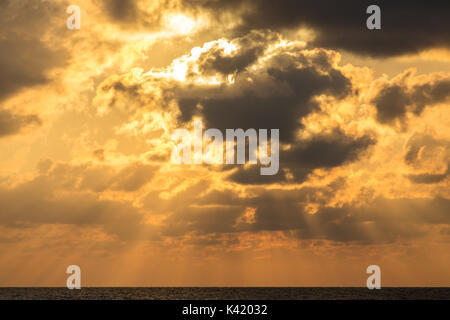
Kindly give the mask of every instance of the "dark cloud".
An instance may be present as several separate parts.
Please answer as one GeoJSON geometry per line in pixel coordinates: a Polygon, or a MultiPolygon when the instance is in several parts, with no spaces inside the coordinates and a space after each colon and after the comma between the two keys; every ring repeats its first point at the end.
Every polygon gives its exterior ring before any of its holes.
{"type": "Polygon", "coordinates": [[[93,157],[100,161],[104,161],[105,159],[105,154],[104,149],[98,149],[94,151],[93,150],[92,156],[93,154],[93,157]]]}
{"type": "MultiPolygon", "coordinates": [[[[146,94],[139,84],[133,83],[122,77],[112,76],[102,83],[97,89],[97,94],[101,96],[101,95],[110,93],[110,97],[103,103],[112,109],[124,109],[133,112],[136,107],[141,107],[150,105],[157,98],[151,94],[146,94]]],[[[162,84],[152,78],[152,88],[162,84]]]]}
{"type": "Polygon", "coordinates": [[[413,182],[416,183],[429,184],[438,183],[444,180],[449,174],[448,169],[447,172],[442,174],[414,174],[406,176],[413,182]]]}
{"type": "Polygon", "coordinates": [[[409,88],[405,85],[397,84],[388,85],[382,88],[372,102],[375,106],[377,110],[377,120],[382,123],[391,123],[397,119],[402,120],[408,111],[416,115],[420,115],[426,106],[431,106],[435,104],[445,102],[450,96],[450,80],[445,79],[418,85],[409,88]]]}
{"type": "Polygon", "coordinates": [[[407,150],[405,154],[404,159],[405,163],[412,165],[416,163],[419,159],[419,154],[425,146],[435,146],[440,144],[430,135],[424,135],[416,134],[409,139],[406,146],[407,150]]]}
{"type": "MultiPolygon", "coordinates": [[[[25,1],[2,2],[2,9],[0,12],[0,100],[5,98],[18,91],[27,87],[46,83],[50,80],[47,75],[48,71],[65,63],[66,55],[62,50],[50,48],[41,38],[50,29],[52,25],[49,21],[54,17],[60,16],[64,19],[65,8],[61,5],[48,2],[38,1],[33,2],[32,6],[25,1]]],[[[64,23],[63,19],[60,23],[64,23]]]]}
{"type": "Polygon", "coordinates": [[[308,175],[315,169],[320,168],[331,168],[339,166],[357,159],[360,154],[377,141],[367,135],[360,137],[354,137],[347,135],[338,129],[336,129],[328,134],[321,134],[313,136],[307,140],[296,141],[289,150],[284,151],[280,149],[280,171],[277,175],[269,176],[261,176],[259,173],[259,167],[253,166],[249,168],[240,168],[229,177],[232,181],[244,184],[266,184],[276,182],[293,182],[298,183],[306,180],[308,175]],[[293,175],[293,181],[287,179],[286,170],[293,175]]]}
{"type": "Polygon", "coordinates": [[[384,123],[388,123],[398,118],[402,118],[406,113],[406,106],[411,102],[408,96],[405,91],[405,89],[398,85],[394,85],[382,89],[377,97],[373,101],[376,107],[377,111],[377,121],[384,123]]]}
{"type": "Polygon", "coordinates": [[[237,218],[242,214],[244,208],[236,206],[218,206],[214,207],[210,206],[204,207],[198,207],[188,206],[178,210],[165,221],[164,226],[161,231],[164,235],[171,236],[180,236],[192,232],[199,234],[220,233],[226,233],[235,231],[233,227],[237,218]]]}
{"type": "Polygon", "coordinates": [[[438,183],[445,180],[450,174],[450,164],[448,161],[450,154],[450,141],[442,139],[437,139],[430,135],[422,134],[414,134],[407,142],[406,147],[406,151],[404,157],[404,162],[421,173],[409,174],[405,176],[413,183],[426,184],[431,184],[438,183]],[[431,173],[427,172],[423,173],[425,170],[422,168],[427,166],[430,162],[441,167],[447,167],[439,173],[431,173]]]}
{"type": "Polygon", "coordinates": [[[268,0],[253,1],[205,0],[183,0],[184,4],[189,8],[203,9],[208,11],[218,22],[223,12],[233,13],[236,18],[240,18],[242,22],[234,32],[239,33],[244,33],[254,29],[267,29],[278,30],[298,28],[302,26],[311,28],[317,32],[317,37],[313,44],[317,46],[343,49],[364,55],[379,56],[389,56],[417,52],[421,50],[436,47],[450,47],[450,27],[447,16],[450,6],[448,1],[436,1],[431,5],[427,2],[416,0],[401,0],[397,1],[383,0],[371,1],[367,0],[357,1],[343,0],[345,1],[287,0],[276,1],[268,0]],[[368,6],[375,4],[381,8],[382,30],[368,30],[366,26],[367,17],[366,10],[368,6]]]}
{"type": "Polygon", "coordinates": [[[127,98],[127,105],[130,106],[130,99],[143,107],[154,102],[163,109],[170,105],[174,99],[177,103],[180,111],[178,119],[182,125],[192,120],[194,116],[202,116],[205,127],[216,128],[223,131],[234,128],[249,129],[280,129],[280,141],[285,142],[293,142],[298,131],[302,128],[300,120],[315,111],[320,111],[320,107],[314,98],[324,95],[337,100],[343,99],[352,93],[352,82],[336,66],[336,53],[325,49],[305,50],[298,44],[272,51],[269,57],[263,61],[257,60],[265,56],[267,45],[278,39],[278,35],[270,33],[266,36],[259,32],[253,32],[247,36],[234,40],[238,48],[234,53],[224,55],[223,48],[214,44],[196,59],[188,60],[186,73],[187,81],[181,82],[163,80],[157,77],[146,80],[146,87],[153,87],[161,89],[162,101],[156,101],[154,95],[145,93],[142,84],[128,83],[124,77],[111,77],[99,86],[98,94],[114,91],[108,105],[112,106],[118,102],[123,93],[127,98]],[[224,82],[221,86],[200,84],[197,80],[206,78],[211,75],[223,77],[224,82]],[[234,81],[228,84],[225,79],[229,72],[234,73],[234,81]]]}
{"type": "Polygon", "coordinates": [[[343,187],[344,180],[329,185],[325,187],[315,188],[310,187],[297,190],[265,189],[254,190],[255,194],[251,197],[241,198],[229,192],[224,193],[225,201],[220,198],[221,192],[213,190],[201,198],[187,200],[189,206],[179,206],[163,223],[163,235],[178,236],[194,233],[198,236],[228,234],[243,232],[280,231],[292,231],[299,239],[328,240],[340,242],[375,243],[385,243],[419,238],[430,232],[430,227],[434,225],[450,225],[450,200],[441,197],[412,199],[406,198],[395,199],[377,198],[360,205],[347,204],[341,207],[330,207],[327,201],[338,189],[343,187]],[[251,221],[242,219],[246,212],[246,208],[254,208],[254,213],[251,221]],[[317,204],[317,211],[313,215],[305,209],[310,203],[317,204]]]}
{"type": "Polygon", "coordinates": [[[296,230],[299,238],[306,239],[322,239],[343,242],[352,242],[375,243],[392,242],[397,240],[422,237],[427,231],[425,225],[442,224],[450,224],[450,201],[444,198],[426,199],[390,199],[378,198],[368,204],[359,207],[347,205],[341,208],[325,207],[320,208],[314,215],[304,212],[300,204],[287,204],[283,202],[271,200],[258,207],[255,215],[256,223],[250,227],[257,230],[273,230],[274,225],[279,229],[296,230]]]}
{"type": "Polygon", "coordinates": [[[177,1],[172,0],[156,1],[120,0],[97,0],[100,6],[105,12],[108,20],[119,25],[124,28],[135,29],[156,30],[162,27],[163,23],[164,15],[177,8],[177,1]]]}
{"type": "Polygon", "coordinates": [[[279,39],[278,35],[271,32],[250,32],[250,33],[242,37],[233,40],[233,42],[239,49],[229,54],[225,54],[225,48],[221,47],[219,43],[215,43],[209,50],[201,54],[197,62],[200,73],[208,75],[211,73],[218,72],[226,75],[240,72],[244,70],[261,56],[268,45],[279,39]]]}
{"type": "MultiPolygon", "coordinates": [[[[307,239],[323,239],[344,242],[352,242],[375,243],[392,242],[396,240],[421,237],[427,232],[426,225],[441,224],[450,224],[450,200],[442,198],[428,199],[392,199],[378,198],[363,206],[355,206],[347,205],[341,208],[327,207],[322,207],[314,215],[304,212],[300,204],[291,208],[292,204],[288,207],[290,211],[281,215],[274,214],[274,208],[280,205],[278,200],[267,209],[267,202],[257,208],[256,216],[256,223],[251,227],[258,230],[272,228],[272,223],[286,229],[293,230],[297,229],[298,238],[307,239]]],[[[282,209],[287,204],[281,204],[282,209]]]]}
{"type": "Polygon", "coordinates": [[[326,168],[335,167],[344,164],[345,162],[355,160],[360,152],[364,150],[369,146],[374,144],[375,140],[368,136],[363,136],[358,138],[349,136],[344,133],[339,129],[335,129],[332,133],[315,135],[311,139],[304,142],[300,142],[287,152],[285,158],[281,161],[286,161],[286,163],[294,163],[305,168],[326,168]]]}
{"type": "Polygon", "coordinates": [[[107,14],[113,19],[121,21],[132,22],[137,19],[139,13],[139,9],[136,4],[136,0],[103,0],[103,5],[106,10],[107,14]]]}
{"type": "MultiPolygon", "coordinates": [[[[256,60],[258,56],[261,51],[254,48],[250,50],[244,50],[238,55],[229,57],[221,55],[220,50],[216,55],[207,57],[204,62],[201,66],[201,69],[206,75],[208,70],[213,70],[225,74],[230,74],[244,70],[245,68],[256,60]]],[[[202,59],[202,57],[199,58],[202,59]]]]}
{"type": "Polygon", "coordinates": [[[40,175],[34,179],[10,189],[6,188],[0,188],[0,225],[19,228],[49,224],[64,224],[82,226],[99,226],[106,232],[116,236],[121,240],[152,239],[156,236],[154,230],[144,222],[144,217],[140,211],[127,202],[108,200],[101,200],[91,193],[72,192],[67,196],[54,196],[55,181],[44,175],[40,175]]]}
{"type": "Polygon", "coordinates": [[[0,75],[0,100],[23,88],[36,85],[48,83],[49,79],[46,74],[48,70],[56,66],[60,65],[59,61],[59,57],[56,52],[49,49],[42,43],[38,40],[23,39],[18,35],[14,35],[10,33],[10,39],[0,39],[0,68],[2,71],[0,75]]]}
{"type": "Polygon", "coordinates": [[[7,136],[16,134],[29,127],[41,125],[41,121],[39,117],[35,115],[23,115],[11,113],[9,110],[0,110],[0,138],[7,136]]]}
{"type": "Polygon", "coordinates": [[[257,129],[280,128],[280,141],[287,142],[293,141],[296,131],[300,129],[299,120],[319,108],[313,97],[318,95],[327,94],[338,99],[343,98],[351,92],[352,86],[350,80],[343,75],[341,71],[323,63],[317,67],[313,64],[318,55],[323,58],[323,52],[317,50],[314,54],[307,56],[300,52],[295,51],[288,57],[284,56],[285,52],[276,55],[261,68],[256,71],[248,71],[237,75],[234,83],[220,88],[200,88],[196,90],[191,86],[177,91],[176,95],[181,113],[180,121],[190,121],[194,115],[199,114],[203,117],[208,127],[217,128],[224,132],[228,128],[257,129]]]}
{"type": "Polygon", "coordinates": [[[437,174],[425,173],[419,174],[415,174],[407,175],[407,178],[411,181],[415,183],[428,184],[438,183],[446,179],[450,174],[450,162],[447,166],[447,170],[443,173],[437,174]]]}
{"type": "Polygon", "coordinates": [[[420,167],[428,162],[441,162],[442,166],[446,166],[450,155],[450,141],[443,139],[437,139],[430,135],[424,134],[415,134],[407,141],[406,148],[406,152],[404,156],[404,161],[409,165],[415,167],[420,167]]]}
{"type": "MultiPolygon", "coordinates": [[[[280,142],[292,144],[290,151],[280,151],[280,172],[275,176],[260,176],[254,166],[247,168],[240,167],[237,171],[231,174],[230,179],[235,182],[247,184],[264,184],[283,181],[287,181],[287,173],[291,173],[297,182],[304,181],[314,168],[328,168],[335,167],[356,159],[358,154],[375,142],[368,136],[358,138],[346,136],[339,128],[327,135],[319,135],[307,141],[296,141],[296,135],[302,128],[300,120],[313,112],[320,112],[320,107],[314,98],[319,95],[327,95],[338,100],[344,98],[352,92],[352,82],[339,70],[334,67],[333,54],[324,50],[305,51],[299,48],[282,49],[272,54],[270,58],[262,64],[258,63],[248,70],[233,70],[237,73],[234,83],[217,87],[211,86],[191,85],[176,88],[173,96],[177,99],[181,113],[179,118],[180,122],[190,122],[194,116],[202,116],[205,128],[217,128],[223,132],[229,128],[256,129],[280,129],[280,142]]],[[[204,61],[214,61],[221,54],[214,48],[205,52],[198,62],[199,67],[212,66],[204,61]]],[[[253,33],[238,40],[250,43],[242,51],[244,55],[249,51],[253,52],[254,38],[262,37],[259,33],[253,33]]],[[[263,51],[257,46],[258,53],[263,55],[263,51]]],[[[238,51],[233,57],[239,57],[241,50],[238,51]]],[[[225,171],[233,167],[224,167],[225,171]]]]}
{"type": "MultiPolygon", "coordinates": [[[[336,66],[337,57],[335,52],[322,49],[306,50],[297,44],[283,48],[271,49],[270,57],[261,62],[260,58],[265,57],[267,45],[279,39],[277,34],[256,32],[252,32],[231,42],[236,45],[236,52],[224,54],[224,48],[217,42],[211,43],[198,59],[187,60],[187,79],[193,81],[165,83],[161,85],[165,103],[158,103],[163,108],[174,100],[178,103],[180,113],[178,120],[183,124],[192,120],[194,116],[201,116],[204,122],[204,128],[216,128],[224,132],[228,129],[237,128],[246,129],[280,129],[280,140],[282,144],[291,144],[291,149],[280,152],[280,172],[274,176],[260,176],[255,166],[241,167],[229,176],[232,181],[245,184],[264,184],[276,182],[289,182],[292,176],[296,183],[305,181],[309,173],[318,168],[333,168],[355,160],[360,153],[375,143],[374,139],[366,135],[355,137],[347,135],[339,128],[327,134],[319,134],[307,140],[297,141],[297,134],[302,128],[301,119],[314,112],[321,112],[321,108],[315,98],[320,95],[326,95],[329,99],[342,100],[352,93],[352,83],[336,66]],[[213,66],[219,56],[240,60],[242,56],[247,57],[248,53],[258,52],[259,57],[253,57],[237,69],[218,68],[213,66]],[[200,84],[194,82],[199,77],[217,76],[226,76],[229,71],[235,74],[235,81],[217,86],[200,84]]],[[[102,84],[100,91],[108,91],[114,88],[116,95],[128,91],[130,96],[140,101],[140,84],[122,84],[123,78],[115,77],[102,84]]],[[[233,169],[233,166],[223,166],[223,170],[233,169]]]]}
{"type": "MultiPolygon", "coordinates": [[[[284,170],[283,171],[284,167],[281,163],[281,170],[277,174],[273,175],[260,175],[260,166],[253,165],[247,168],[243,168],[239,166],[236,171],[232,173],[229,177],[231,181],[242,184],[269,184],[287,181],[286,174],[284,170]]],[[[306,174],[301,178],[306,179],[306,175],[310,173],[310,170],[306,170],[306,174]]]]}

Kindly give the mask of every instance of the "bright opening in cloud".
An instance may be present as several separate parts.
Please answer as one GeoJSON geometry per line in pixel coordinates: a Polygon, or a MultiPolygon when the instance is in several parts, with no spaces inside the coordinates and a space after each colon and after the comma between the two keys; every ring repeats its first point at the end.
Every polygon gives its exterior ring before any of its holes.
{"type": "Polygon", "coordinates": [[[199,27],[199,23],[195,20],[194,19],[183,14],[168,14],[170,15],[166,16],[165,22],[165,26],[168,31],[172,33],[179,34],[188,34],[192,32],[199,27]]]}

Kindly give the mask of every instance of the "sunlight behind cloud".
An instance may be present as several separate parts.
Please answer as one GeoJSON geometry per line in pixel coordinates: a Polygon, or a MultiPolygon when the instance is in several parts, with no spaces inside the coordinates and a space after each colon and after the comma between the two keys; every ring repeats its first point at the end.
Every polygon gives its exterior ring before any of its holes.
{"type": "Polygon", "coordinates": [[[170,14],[166,16],[164,26],[169,32],[182,35],[186,35],[191,33],[200,26],[200,23],[193,19],[183,14],[170,14]]]}

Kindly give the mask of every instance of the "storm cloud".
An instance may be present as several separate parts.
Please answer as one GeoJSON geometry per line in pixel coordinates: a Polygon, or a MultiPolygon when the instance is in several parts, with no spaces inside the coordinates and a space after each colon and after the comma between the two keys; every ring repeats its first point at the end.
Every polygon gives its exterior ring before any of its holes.
{"type": "MultiPolygon", "coordinates": [[[[222,130],[229,128],[255,129],[272,128],[280,128],[280,140],[284,142],[292,142],[295,138],[296,131],[301,128],[300,119],[315,111],[319,111],[319,107],[314,98],[319,95],[327,95],[340,99],[344,98],[351,93],[352,89],[351,81],[339,70],[334,68],[327,60],[332,59],[331,54],[320,50],[310,52],[294,48],[280,51],[262,65],[258,65],[255,70],[248,70],[236,74],[234,83],[218,88],[193,87],[192,85],[187,88],[181,87],[175,91],[181,114],[180,119],[184,122],[190,121],[193,116],[201,115],[208,126],[222,130]],[[317,59],[322,63],[316,63],[317,59]]],[[[216,58],[216,50],[212,50],[205,52],[216,58]]]]}
{"type": "Polygon", "coordinates": [[[313,42],[314,46],[346,50],[359,54],[381,57],[412,53],[431,48],[440,47],[450,47],[450,27],[448,23],[447,14],[450,8],[448,1],[436,1],[431,5],[423,1],[392,1],[386,0],[370,1],[366,0],[360,1],[325,1],[305,0],[301,1],[289,0],[273,1],[269,0],[253,1],[232,1],[184,0],[183,3],[190,8],[207,10],[213,16],[218,18],[223,11],[231,12],[242,20],[234,32],[238,34],[257,29],[283,30],[304,27],[312,29],[318,34],[313,42]],[[376,4],[381,8],[382,30],[378,31],[367,30],[366,20],[369,16],[366,12],[367,6],[376,4]]]}

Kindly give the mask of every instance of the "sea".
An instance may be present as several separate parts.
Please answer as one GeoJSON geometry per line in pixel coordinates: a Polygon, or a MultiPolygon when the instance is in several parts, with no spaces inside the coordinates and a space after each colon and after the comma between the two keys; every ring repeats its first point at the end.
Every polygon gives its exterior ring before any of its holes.
{"type": "Polygon", "coordinates": [[[66,288],[52,287],[0,287],[0,300],[450,300],[450,287],[387,287],[375,290],[359,287],[87,287],[76,290],[70,290],[66,288]]]}

